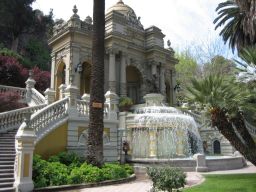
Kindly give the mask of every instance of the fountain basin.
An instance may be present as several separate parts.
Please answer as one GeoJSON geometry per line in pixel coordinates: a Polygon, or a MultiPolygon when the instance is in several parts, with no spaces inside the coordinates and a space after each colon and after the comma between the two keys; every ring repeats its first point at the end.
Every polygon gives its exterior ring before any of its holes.
{"type": "MultiPolygon", "coordinates": [[[[183,170],[187,172],[196,171],[197,161],[196,159],[190,158],[182,158],[162,159],[142,159],[136,158],[138,159],[130,159],[128,160],[129,162],[134,164],[135,167],[140,168],[144,168],[154,166],[164,166],[179,167],[183,169],[183,170]]],[[[229,156],[217,156],[219,157],[213,156],[206,156],[206,168],[210,171],[216,171],[227,170],[240,169],[246,166],[247,165],[245,159],[241,156],[237,157],[229,156]]]]}

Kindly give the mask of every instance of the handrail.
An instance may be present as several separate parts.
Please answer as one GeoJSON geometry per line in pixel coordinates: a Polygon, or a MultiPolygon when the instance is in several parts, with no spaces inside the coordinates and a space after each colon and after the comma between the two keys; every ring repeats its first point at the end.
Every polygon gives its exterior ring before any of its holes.
{"type": "Polygon", "coordinates": [[[25,99],[26,95],[26,88],[14,87],[12,86],[0,85],[0,93],[4,93],[5,92],[10,91],[18,93],[21,97],[23,99],[25,99]]]}
{"type": "Polygon", "coordinates": [[[44,104],[42,105],[35,106],[29,107],[27,107],[19,109],[9,111],[1,113],[0,114],[0,133],[15,128],[20,125],[23,121],[25,117],[25,113],[33,113],[41,109],[47,105],[44,104]]]}
{"type": "MultiPolygon", "coordinates": [[[[68,98],[65,98],[61,100],[51,104],[33,114],[30,119],[29,124],[29,128],[31,128],[35,130],[35,133],[37,137],[37,140],[40,139],[43,134],[48,130],[51,125],[66,118],[68,115],[67,108],[68,110],[68,98]]],[[[19,129],[23,129],[27,128],[27,124],[24,122],[23,122],[20,127],[19,129]]]]}
{"type": "Polygon", "coordinates": [[[44,104],[45,102],[45,97],[39,92],[34,88],[32,88],[32,93],[31,97],[33,98],[31,98],[33,102],[37,105],[44,104]]]}

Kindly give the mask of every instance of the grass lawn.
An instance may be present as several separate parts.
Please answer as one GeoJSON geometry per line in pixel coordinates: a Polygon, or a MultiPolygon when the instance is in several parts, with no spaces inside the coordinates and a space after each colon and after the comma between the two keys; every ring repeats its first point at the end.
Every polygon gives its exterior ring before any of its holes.
{"type": "Polygon", "coordinates": [[[202,184],[191,188],[185,189],[182,191],[187,192],[256,192],[256,174],[233,174],[229,175],[204,175],[206,179],[202,184]]]}

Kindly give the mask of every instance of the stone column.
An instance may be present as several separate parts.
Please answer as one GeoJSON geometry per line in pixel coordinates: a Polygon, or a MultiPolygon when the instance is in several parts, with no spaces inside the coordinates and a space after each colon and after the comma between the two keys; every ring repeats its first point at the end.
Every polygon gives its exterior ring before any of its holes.
{"type": "Polygon", "coordinates": [[[109,90],[115,92],[116,92],[116,71],[115,56],[115,52],[114,50],[110,50],[109,55],[109,90]]]}
{"type": "Polygon", "coordinates": [[[157,148],[157,142],[156,138],[157,138],[156,134],[156,130],[152,129],[150,129],[149,132],[149,137],[150,141],[149,146],[149,157],[156,157],[157,155],[157,150],[156,152],[157,148]]]}
{"type": "Polygon", "coordinates": [[[165,78],[165,70],[163,66],[161,66],[160,71],[160,90],[161,94],[165,96],[166,94],[165,78]]]}
{"type": "Polygon", "coordinates": [[[54,89],[55,72],[56,58],[55,53],[52,53],[51,56],[51,79],[50,88],[54,89]]]}
{"type": "Polygon", "coordinates": [[[157,67],[154,61],[151,66],[151,69],[152,75],[157,75],[157,67]]]}
{"type": "Polygon", "coordinates": [[[29,125],[31,113],[27,113],[26,115],[25,113],[25,121],[21,126],[16,136],[16,150],[15,169],[15,179],[14,186],[16,189],[16,191],[27,192],[29,192],[33,190],[34,186],[32,178],[32,169],[33,159],[34,143],[36,139],[36,136],[33,128],[32,130],[29,125]]]}
{"type": "Polygon", "coordinates": [[[176,85],[176,74],[174,70],[172,70],[171,73],[171,79],[170,92],[172,93],[170,93],[172,100],[172,105],[175,106],[177,105],[176,93],[174,89],[174,88],[176,85]]]}
{"type": "Polygon", "coordinates": [[[122,53],[121,62],[121,66],[120,71],[121,69],[120,73],[121,75],[120,79],[121,77],[120,82],[120,96],[127,96],[126,80],[126,57],[125,53],[122,53]]]}

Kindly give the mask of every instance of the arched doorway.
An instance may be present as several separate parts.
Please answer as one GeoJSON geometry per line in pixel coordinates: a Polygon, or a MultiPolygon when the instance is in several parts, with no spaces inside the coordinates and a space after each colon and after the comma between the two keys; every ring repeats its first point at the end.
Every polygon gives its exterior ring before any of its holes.
{"type": "Polygon", "coordinates": [[[140,101],[140,90],[141,86],[142,78],[141,74],[137,68],[133,66],[127,66],[126,69],[126,73],[127,91],[127,96],[131,98],[135,104],[138,104],[140,101]]]}
{"type": "Polygon", "coordinates": [[[90,88],[91,72],[91,65],[88,63],[83,63],[82,66],[82,71],[80,77],[80,95],[83,95],[85,93],[90,93],[90,88]]]}
{"type": "Polygon", "coordinates": [[[59,98],[59,88],[61,84],[65,84],[66,72],[66,66],[64,62],[60,62],[57,66],[57,69],[55,75],[55,93],[56,91],[55,99],[58,100],[59,98]]]}
{"type": "Polygon", "coordinates": [[[220,142],[217,140],[216,139],[213,143],[213,153],[216,154],[221,154],[221,151],[220,142]]]}

